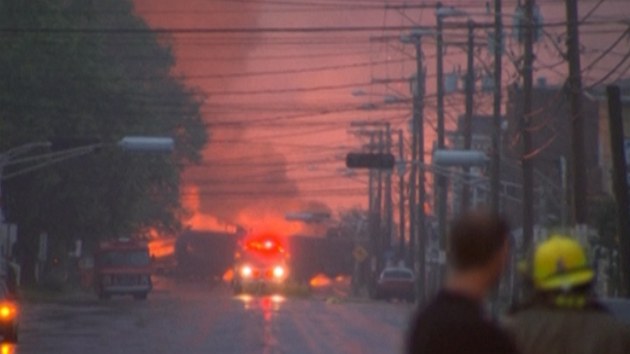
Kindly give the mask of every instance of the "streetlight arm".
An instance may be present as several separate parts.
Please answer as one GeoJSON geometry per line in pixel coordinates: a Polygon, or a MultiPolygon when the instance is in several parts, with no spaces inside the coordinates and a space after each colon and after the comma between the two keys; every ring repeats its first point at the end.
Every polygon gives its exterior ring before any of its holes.
{"type": "MultiPolygon", "coordinates": [[[[12,159],[35,148],[42,147],[48,148],[52,146],[51,142],[46,141],[42,142],[33,142],[10,149],[0,154],[0,202],[2,198],[2,181],[34,171],[62,161],[87,154],[93,152],[96,148],[109,145],[106,143],[100,143],[87,145],[60,152],[50,153],[34,157],[30,157],[13,161],[13,164],[36,161],[46,158],[47,160],[21,170],[6,175],[3,173],[5,166],[11,163],[12,159]]],[[[171,152],[174,147],[174,140],[169,137],[153,137],[134,136],[122,138],[117,144],[122,149],[130,151],[155,152],[171,152]]],[[[1,202],[0,205],[0,223],[4,223],[5,219],[1,202]]]]}
{"type": "Polygon", "coordinates": [[[52,144],[48,141],[44,141],[40,142],[36,142],[30,143],[16,147],[10,149],[1,154],[0,155],[0,159],[3,160],[5,164],[11,159],[17,156],[25,153],[35,148],[42,147],[48,148],[52,144]]]}
{"type": "Polygon", "coordinates": [[[5,180],[31,172],[65,160],[88,154],[99,148],[107,146],[117,146],[128,151],[157,152],[171,152],[174,146],[174,142],[172,138],[168,137],[127,136],[120,140],[117,144],[105,143],[99,143],[81,146],[62,151],[49,153],[13,160],[12,158],[37,147],[51,147],[51,142],[37,142],[24,145],[11,149],[0,156],[0,180],[5,180]],[[2,170],[5,166],[38,161],[42,161],[34,165],[6,175],[2,174],[2,170]]]}
{"type": "Polygon", "coordinates": [[[61,151],[50,152],[44,154],[17,159],[12,159],[6,162],[4,166],[16,165],[25,163],[34,162],[45,159],[56,158],[69,155],[73,155],[78,152],[82,152],[86,150],[92,151],[104,145],[99,143],[100,144],[95,144],[83,146],[78,147],[61,151]]]}
{"type": "MultiPolygon", "coordinates": [[[[23,169],[9,174],[3,174],[0,180],[4,181],[24,174],[29,173],[56,163],[91,153],[96,148],[101,144],[95,145],[73,149],[62,153],[50,154],[46,154],[55,157],[42,162],[23,169]]],[[[42,159],[41,155],[39,158],[42,159]]]]}

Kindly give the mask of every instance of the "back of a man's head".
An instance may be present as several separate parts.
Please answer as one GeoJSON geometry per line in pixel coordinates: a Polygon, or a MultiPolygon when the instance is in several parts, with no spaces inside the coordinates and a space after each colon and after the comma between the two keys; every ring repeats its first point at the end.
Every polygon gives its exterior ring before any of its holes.
{"type": "Polygon", "coordinates": [[[482,267],[489,263],[505,245],[509,232],[509,224],[500,216],[493,213],[482,211],[473,211],[465,214],[456,219],[451,229],[449,242],[449,260],[454,269],[460,271],[464,271],[482,267]]]}

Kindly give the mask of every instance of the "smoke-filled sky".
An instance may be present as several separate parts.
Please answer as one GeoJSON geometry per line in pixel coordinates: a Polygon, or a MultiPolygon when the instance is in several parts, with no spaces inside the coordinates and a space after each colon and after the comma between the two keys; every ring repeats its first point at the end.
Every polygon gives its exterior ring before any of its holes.
{"type": "MultiPolygon", "coordinates": [[[[366,140],[349,133],[351,120],[388,120],[395,129],[407,129],[410,112],[409,103],[384,105],[384,96],[410,97],[408,79],[415,69],[413,48],[400,42],[400,32],[383,29],[395,26],[434,26],[434,9],[394,9],[404,1],[367,0],[135,0],[137,12],[156,28],[215,29],[241,28],[249,31],[239,32],[173,34],[171,39],[177,62],[173,73],[184,77],[188,85],[196,88],[207,98],[202,111],[211,136],[201,166],[189,169],[185,175],[184,202],[197,213],[192,221],[195,227],[209,226],[213,219],[250,226],[271,221],[298,232],[299,226],[282,221],[283,213],[300,210],[334,210],[367,204],[367,178],[363,172],[349,177],[344,170],[343,156],[350,150],[358,150],[366,140]],[[369,25],[375,30],[351,32],[333,31],[326,32],[259,31],[270,28],[325,28],[369,25]],[[364,111],[365,103],[370,103],[377,108],[364,111]]],[[[588,16],[582,29],[583,61],[586,85],[605,76],[628,52],[628,40],[623,40],[594,65],[589,67],[619,36],[626,26],[613,23],[630,17],[630,2],[621,0],[579,0],[581,17],[588,16]]],[[[536,77],[545,77],[550,84],[559,84],[566,79],[566,66],[556,52],[556,47],[564,48],[564,26],[549,26],[542,41],[536,45],[536,77]]],[[[427,70],[427,150],[432,146],[434,121],[435,42],[428,37],[423,45],[427,70]]],[[[503,0],[508,47],[503,74],[506,85],[517,80],[515,65],[521,52],[509,32],[517,0],[503,0]]],[[[442,2],[467,11],[477,22],[488,22],[485,1],[455,0],[442,2]]],[[[565,18],[563,1],[540,1],[540,9],[546,23],[561,23],[565,18]]],[[[455,72],[466,64],[462,48],[454,44],[447,46],[444,67],[447,73],[455,72]]],[[[453,94],[446,97],[447,127],[453,127],[455,117],[463,111],[462,94],[453,94]]],[[[486,48],[480,47],[475,58],[478,77],[486,75],[493,62],[486,48]]],[[[476,97],[477,114],[491,112],[491,95],[479,93],[476,97]]],[[[445,31],[446,42],[461,42],[465,37],[465,29],[445,31]]],[[[629,68],[628,63],[623,63],[605,82],[622,77],[629,68]]],[[[480,29],[476,40],[483,45],[488,34],[480,29]]],[[[434,2],[414,0],[413,5],[433,6],[434,2]]],[[[447,18],[448,22],[462,23],[462,18],[447,18]]]]}

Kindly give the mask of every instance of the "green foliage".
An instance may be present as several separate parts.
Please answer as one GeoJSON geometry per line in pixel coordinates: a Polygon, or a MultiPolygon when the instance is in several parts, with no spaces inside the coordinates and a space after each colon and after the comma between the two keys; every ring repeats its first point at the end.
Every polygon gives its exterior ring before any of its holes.
{"type": "MultiPolygon", "coordinates": [[[[8,220],[19,225],[22,245],[27,252],[34,250],[36,236],[42,231],[48,232],[53,243],[68,244],[78,237],[84,239],[88,246],[101,238],[141,233],[153,228],[166,232],[178,229],[182,210],[179,199],[180,175],[184,164],[197,162],[208,137],[200,113],[201,97],[170,75],[174,59],[167,40],[147,31],[147,24],[134,14],[131,0],[0,0],[0,27],[11,29],[70,29],[115,28],[138,29],[142,33],[107,33],[96,31],[0,31],[0,73],[3,83],[0,87],[0,152],[30,142],[46,140],[53,137],[88,137],[114,142],[126,135],[148,135],[173,136],[176,142],[176,151],[168,156],[124,152],[109,148],[6,181],[3,185],[3,203],[8,220]]],[[[6,168],[5,174],[23,166],[6,168]]]]}

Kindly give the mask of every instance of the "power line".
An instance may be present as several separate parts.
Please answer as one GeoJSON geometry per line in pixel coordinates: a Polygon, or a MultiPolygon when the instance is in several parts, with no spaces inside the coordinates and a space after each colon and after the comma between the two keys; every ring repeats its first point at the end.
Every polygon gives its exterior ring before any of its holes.
{"type": "MultiPolygon", "coordinates": [[[[327,52],[320,52],[304,54],[293,54],[271,55],[257,55],[229,56],[177,56],[175,59],[185,61],[226,61],[231,62],[240,60],[255,61],[282,60],[307,59],[335,57],[335,58],[351,56],[355,56],[373,54],[373,51],[351,51],[347,52],[343,51],[327,52]]],[[[144,56],[129,56],[124,59],[141,60],[146,60],[151,59],[154,57],[144,56]]]]}
{"type": "Polygon", "coordinates": [[[204,93],[210,96],[229,96],[252,95],[284,94],[285,93],[313,92],[355,88],[357,87],[374,85],[372,82],[359,82],[357,83],[353,83],[334,85],[328,85],[305,87],[285,88],[277,89],[255,90],[214,91],[204,93]]]}
{"type": "MultiPolygon", "coordinates": [[[[338,33],[369,32],[394,31],[399,32],[403,31],[418,30],[418,26],[404,25],[406,26],[335,26],[291,27],[241,27],[227,28],[213,27],[197,28],[193,27],[127,28],[87,27],[82,28],[60,27],[8,27],[0,28],[0,33],[23,34],[34,34],[38,33],[49,34],[162,34],[245,34],[268,33],[338,33]]],[[[610,25],[612,21],[598,21],[587,21],[580,26],[593,26],[610,25]]],[[[458,23],[444,23],[444,29],[465,29],[467,25],[458,23]]],[[[550,28],[567,26],[565,21],[544,23],[541,27],[550,28]]],[[[493,24],[478,24],[477,27],[481,28],[485,27],[490,28],[493,24]]],[[[431,30],[436,30],[430,26],[425,26],[420,29],[431,30]]],[[[624,24],[624,21],[618,21],[619,24],[624,24]]]]}
{"type": "Polygon", "coordinates": [[[368,66],[377,65],[402,63],[409,60],[400,59],[398,60],[388,60],[369,62],[363,62],[351,64],[330,66],[323,66],[307,68],[280,70],[275,70],[252,72],[247,72],[223,74],[207,75],[202,74],[196,75],[185,75],[184,79],[223,79],[246,78],[261,76],[298,74],[346,69],[353,68],[360,68],[368,66]]]}
{"type": "Polygon", "coordinates": [[[628,52],[610,71],[594,83],[590,84],[588,88],[589,89],[591,89],[598,86],[607,80],[629,59],[630,59],[630,52],[628,52]]]}

